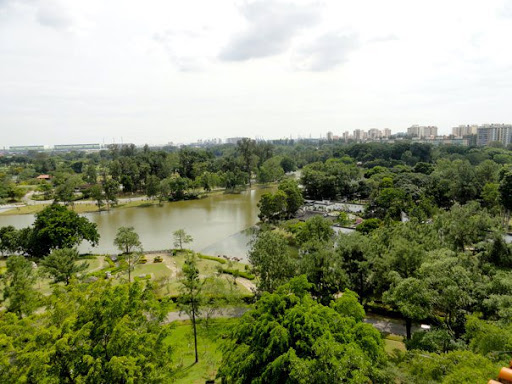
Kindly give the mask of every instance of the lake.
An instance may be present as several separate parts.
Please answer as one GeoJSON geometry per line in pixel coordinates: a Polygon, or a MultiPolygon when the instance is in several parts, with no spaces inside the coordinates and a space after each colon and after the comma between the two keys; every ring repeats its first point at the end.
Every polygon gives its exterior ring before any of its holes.
{"type": "MultiPolygon", "coordinates": [[[[85,241],[79,248],[80,252],[105,253],[118,253],[117,249],[113,244],[117,229],[122,226],[133,226],[140,237],[144,250],[160,250],[173,248],[173,242],[172,231],[182,228],[195,239],[189,246],[193,250],[212,255],[225,255],[246,260],[247,244],[251,237],[247,230],[259,221],[258,216],[259,211],[257,204],[262,194],[276,189],[271,187],[251,189],[238,194],[215,194],[201,199],[166,203],[162,206],[138,207],[114,209],[110,211],[82,214],[91,221],[97,224],[100,235],[100,241],[97,247],[92,247],[85,241]]],[[[31,225],[34,220],[34,215],[14,215],[12,216],[0,216],[0,226],[14,225],[17,229],[31,225]]]]}

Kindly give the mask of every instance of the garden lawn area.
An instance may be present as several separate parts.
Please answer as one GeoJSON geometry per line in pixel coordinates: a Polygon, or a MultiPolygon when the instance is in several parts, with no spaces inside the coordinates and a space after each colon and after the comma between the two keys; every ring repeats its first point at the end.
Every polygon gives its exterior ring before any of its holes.
{"type": "MultiPolygon", "coordinates": [[[[209,329],[206,329],[204,325],[198,322],[198,345],[199,363],[194,365],[194,341],[192,328],[190,322],[176,322],[176,328],[172,332],[168,339],[173,348],[173,364],[175,372],[171,381],[172,383],[183,384],[204,384],[206,380],[214,380],[222,358],[222,354],[220,348],[223,340],[223,336],[229,332],[231,328],[239,319],[232,319],[216,319],[211,321],[209,329]]],[[[220,383],[220,380],[215,381],[220,383]]]]}
{"type": "Polygon", "coordinates": [[[406,350],[405,344],[404,344],[402,336],[391,334],[388,335],[384,337],[384,341],[385,345],[384,346],[385,351],[388,355],[392,355],[393,354],[395,349],[397,349],[403,352],[407,351],[406,350]]]}
{"type": "Polygon", "coordinates": [[[132,276],[135,277],[135,276],[151,274],[153,279],[158,279],[162,277],[168,276],[171,274],[171,270],[167,268],[164,263],[147,263],[145,264],[137,264],[132,272],[132,276]]]}

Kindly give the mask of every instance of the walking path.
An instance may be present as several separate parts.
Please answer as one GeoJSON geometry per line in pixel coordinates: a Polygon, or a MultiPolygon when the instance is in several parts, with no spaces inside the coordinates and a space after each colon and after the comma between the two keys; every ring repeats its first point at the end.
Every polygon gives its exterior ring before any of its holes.
{"type": "MultiPolygon", "coordinates": [[[[364,322],[372,325],[381,332],[394,334],[406,337],[406,329],[405,325],[397,319],[379,317],[377,318],[370,315],[363,320],[364,322]]],[[[236,318],[240,317],[245,313],[251,309],[247,307],[235,308],[221,309],[209,317],[213,318],[236,318]]],[[[174,311],[168,314],[166,321],[166,323],[178,320],[180,321],[189,320],[189,316],[183,312],[174,311]]],[[[420,327],[413,325],[412,332],[420,331],[420,327]]]]}

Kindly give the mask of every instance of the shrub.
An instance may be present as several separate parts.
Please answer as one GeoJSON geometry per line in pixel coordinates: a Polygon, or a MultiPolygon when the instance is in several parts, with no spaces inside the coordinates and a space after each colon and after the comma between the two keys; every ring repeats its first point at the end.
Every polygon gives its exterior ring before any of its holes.
{"type": "Polygon", "coordinates": [[[222,269],[222,273],[231,275],[238,274],[239,277],[245,278],[249,280],[254,280],[255,278],[256,277],[252,274],[248,273],[244,271],[240,271],[235,269],[222,269]]]}
{"type": "Polygon", "coordinates": [[[209,260],[217,262],[222,264],[226,264],[227,262],[226,260],[219,257],[205,255],[201,254],[197,254],[197,256],[201,259],[209,260]]]}

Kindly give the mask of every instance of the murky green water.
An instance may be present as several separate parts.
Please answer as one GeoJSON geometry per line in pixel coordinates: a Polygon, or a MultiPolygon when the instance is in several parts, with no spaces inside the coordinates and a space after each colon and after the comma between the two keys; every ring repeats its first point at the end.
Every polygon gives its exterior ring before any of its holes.
{"type": "MultiPolygon", "coordinates": [[[[246,243],[250,240],[250,235],[241,232],[257,223],[259,211],[257,205],[261,194],[271,189],[255,189],[236,194],[223,194],[207,197],[203,199],[168,203],[162,206],[140,207],[113,210],[109,212],[83,214],[90,220],[96,223],[101,237],[99,245],[93,248],[87,243],[81,244],[80,252],[109,253],[116,253],[118,249],[112,244],[117,230],[120,226],[133,226],[138,234],[145,250],[157,250],[173,248],[172,232],[181,228],[193,236],[194,240],[190,247],[197,251],[203,251],[213,255],[227,255],[231,257],[245,258],[247,247],[246,243]]],[[[34,215],[0,216],[0,226],[12,225],[19,228],[33,224],[34,215]]]]}

